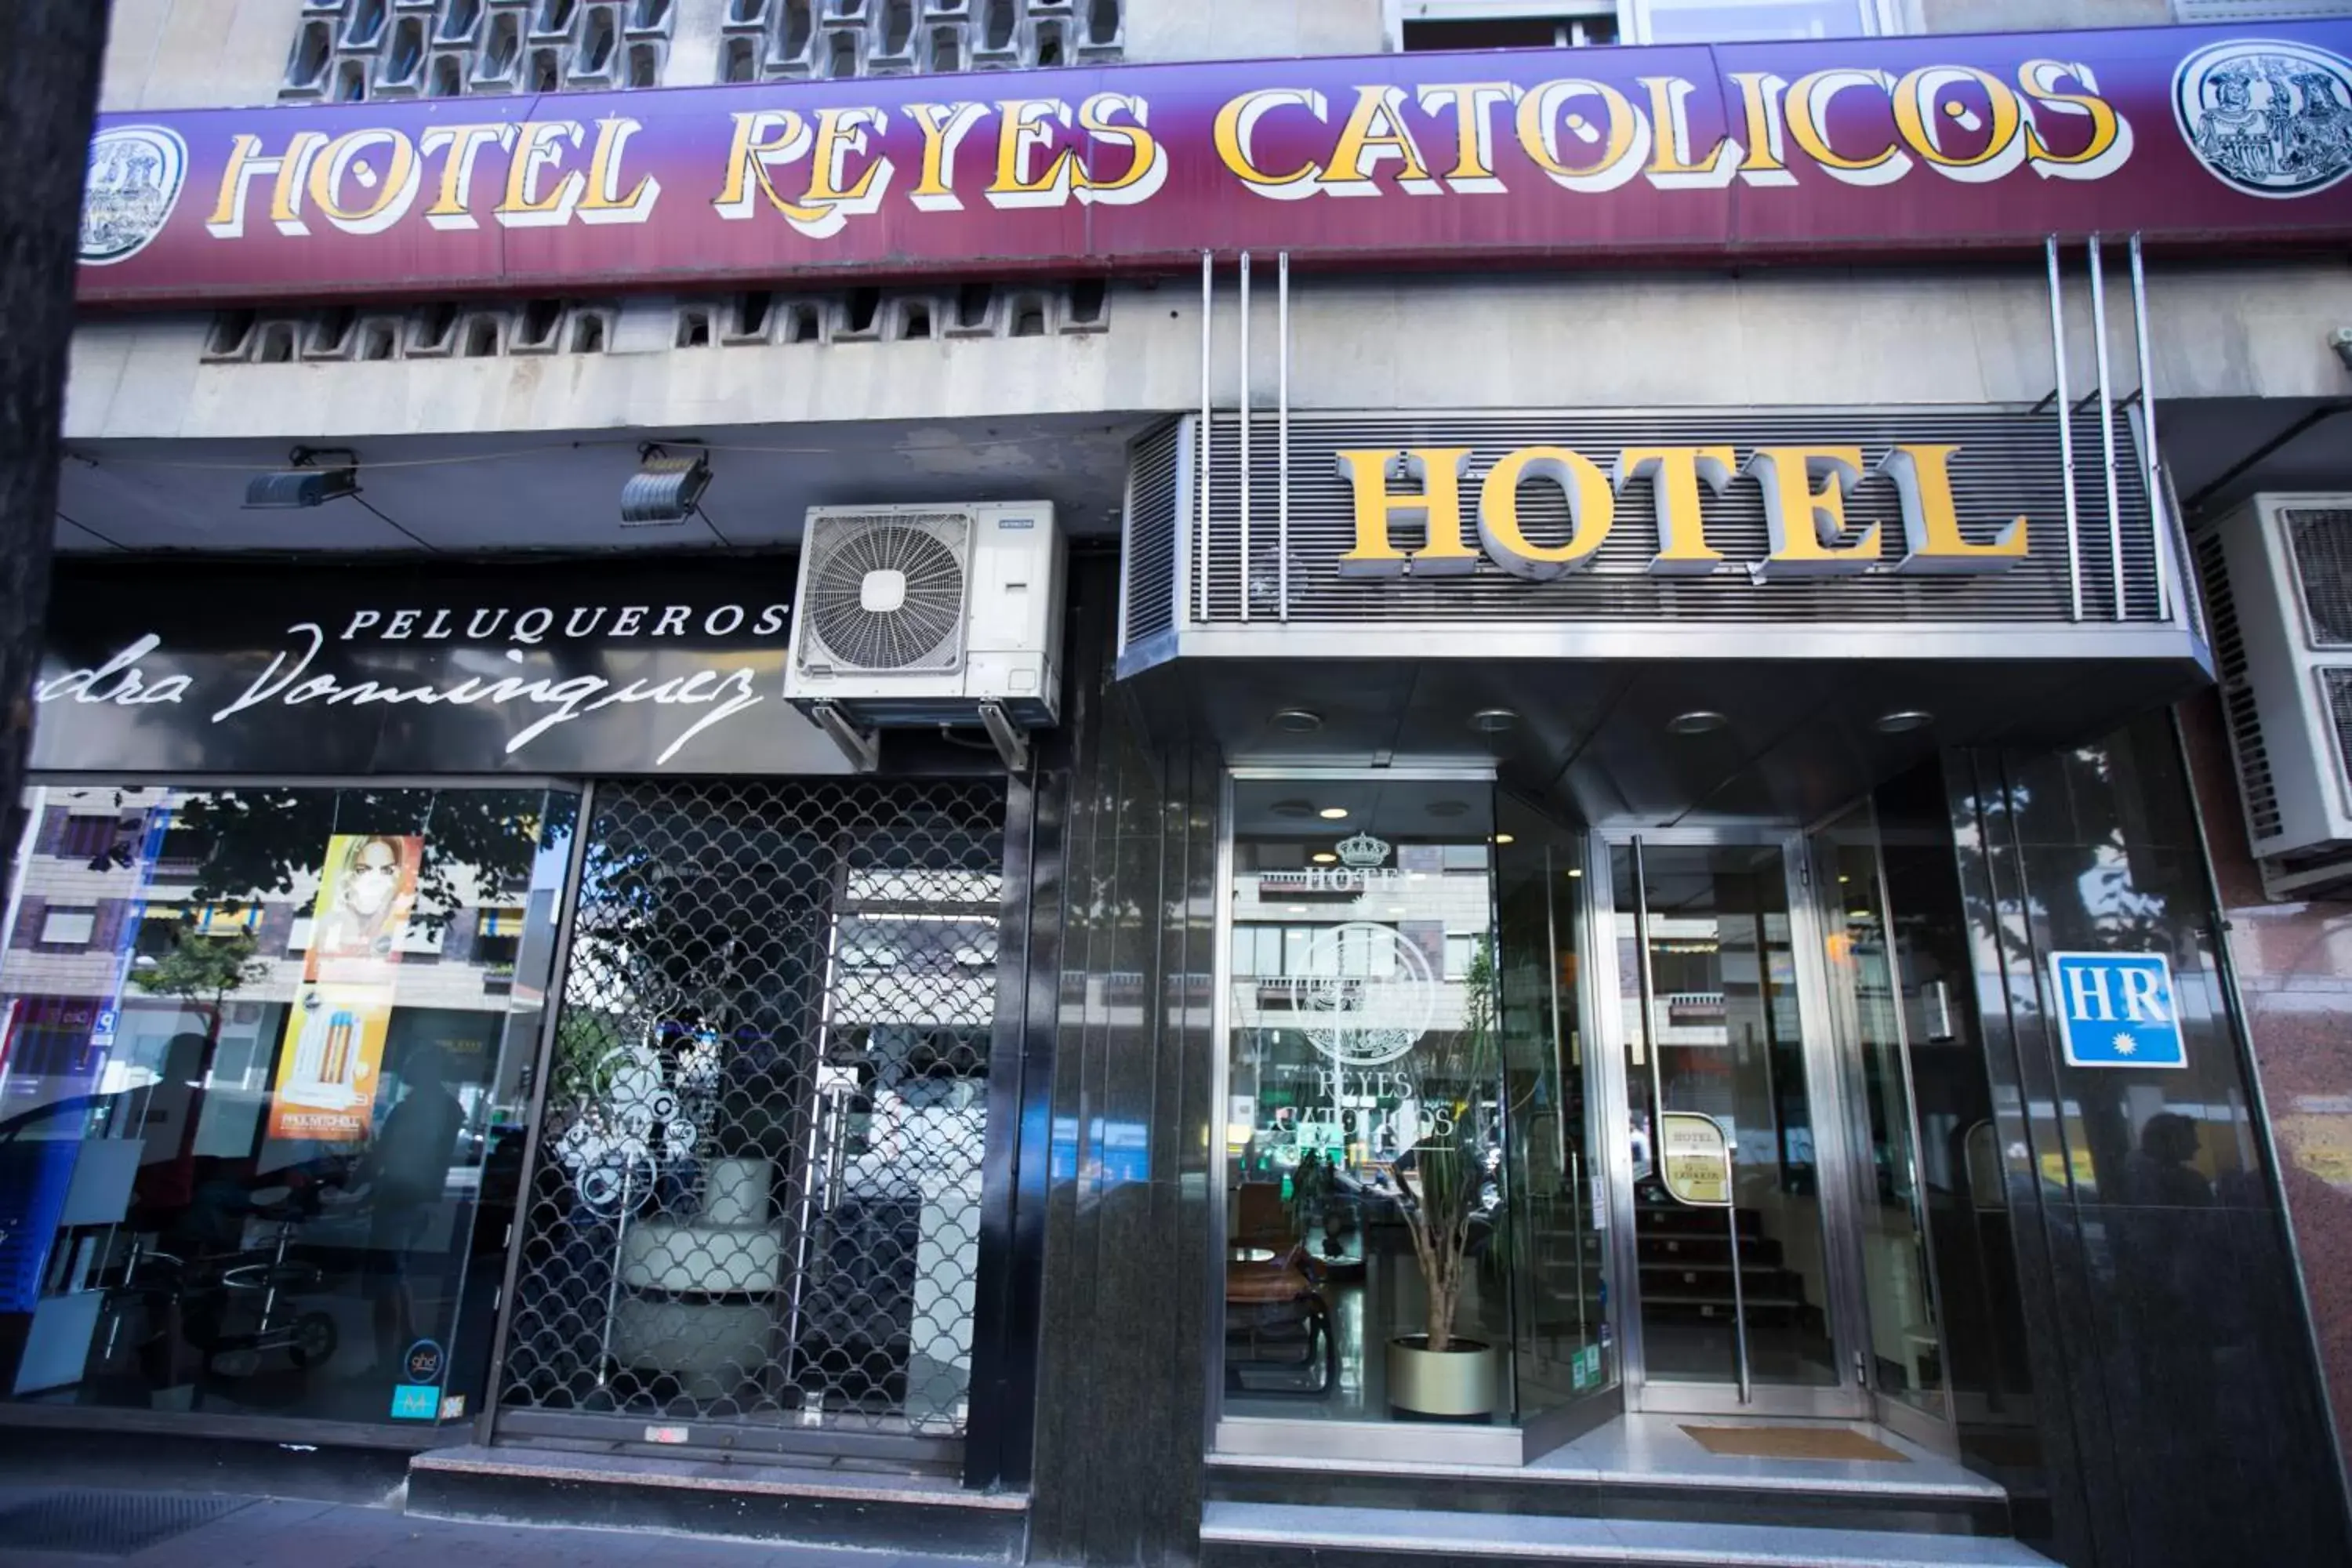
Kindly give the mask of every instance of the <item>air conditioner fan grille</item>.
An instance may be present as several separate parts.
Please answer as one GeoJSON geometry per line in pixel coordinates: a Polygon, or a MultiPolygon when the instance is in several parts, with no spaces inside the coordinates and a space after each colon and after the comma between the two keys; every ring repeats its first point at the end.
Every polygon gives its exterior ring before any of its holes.
{"type": "Polygon", "coordinates": [[[821,553],[812,565],[802,607],[818,648],[803,651],[803,664],[820,661],[859,671],[954,668],[960,658],[960,633],[966,598],[965,565],[959,546],[963,537],[963,519],[839,521],[816,545],[821,553]],[[941,538],[943,523],[952,530],[953,538],[941,538]]]}

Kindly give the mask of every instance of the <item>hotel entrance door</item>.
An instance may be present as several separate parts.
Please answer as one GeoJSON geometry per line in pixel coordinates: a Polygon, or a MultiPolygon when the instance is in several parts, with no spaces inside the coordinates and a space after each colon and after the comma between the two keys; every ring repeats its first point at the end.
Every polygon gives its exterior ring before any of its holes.
{"type": "Polygon", "coordinates": [[[1948,1447],[1949,1421],[1937,1394],[1945,1361],[1918,1173],[1902,981],[1886,933],[1891,930],[1873,825],[1864,806],[1816,835],[1598,836],[1591,855],[1609,874],[1593,890],[1599,958],[1616,973],[1595,989],[1601,1026],[1613,1038],[1624,1091],[1617,1256],[1628,1405],[1651,1411],[1892,1420],[1912,1434],[1948,1447]],[[1726,1163],[1728,1177],[1691,1180],[1689,1164],[1667,1165],[1670,1145],[1678,1158],[1726,1163]]]}

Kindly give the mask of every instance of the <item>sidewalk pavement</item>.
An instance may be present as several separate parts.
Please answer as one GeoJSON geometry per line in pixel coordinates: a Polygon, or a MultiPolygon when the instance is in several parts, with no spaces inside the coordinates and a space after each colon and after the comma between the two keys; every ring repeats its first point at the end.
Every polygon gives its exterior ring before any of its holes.
{"type": "Polygon", "coordinates": [[[971,1560],[637,1531],[447,1521],[411,1516],[393,1508],[262,1498],[0,1487],[0,1568],[983,1568],[971,1560]],[[199,1510],[209,1516],[191,1528],[173,1527],[199,1510]],[[143,1533],[152,1543],[122,1551],[143,1533]]]}

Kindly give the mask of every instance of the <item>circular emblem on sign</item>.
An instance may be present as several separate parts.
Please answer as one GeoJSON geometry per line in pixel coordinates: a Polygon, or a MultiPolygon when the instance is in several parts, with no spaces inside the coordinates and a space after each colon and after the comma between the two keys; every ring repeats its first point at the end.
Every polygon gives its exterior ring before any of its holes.
{"type": "Polygon", "coordinates": [[[1359,921],[1323,928],[1307,942],[1299,973],[1287,982],[1297,1025],[1318,1051],[1345,1067],[1372,1067],[1394,1060],[1411,1050],[1433,1026],[1440,999],[1439,982],[1425,953],[1390,926],[1359,921]]]}
{"type": "Polygon", "coordinates": [[[403,1360],[410,1384],[435,1384],[440,1381],[445,1363],[444,1352],[437,1342],[429,1339],[422,1339],[410,1345],[403,1360]]]}
{"type": "Polygon", "coordinates": [[[138,253],[163,229],[179,198],[187,163],[186,145],[176,132],[161,126],[126,126],[101,131],[90,143],[79,238],[79,259],[84,265],[101,266],[121,262],[138,253]]]}
{"type": "Polygon", "coordinates": [[[2255,38],[2211,45],[2184,59],[2174,79],[2174,109],[2182,134],[2200,161],[2218,178],[2237,190],[2258,196],[2284,198],[2312,195],[2352,175],[2352,61],[2308,44],[2255,38]]]}

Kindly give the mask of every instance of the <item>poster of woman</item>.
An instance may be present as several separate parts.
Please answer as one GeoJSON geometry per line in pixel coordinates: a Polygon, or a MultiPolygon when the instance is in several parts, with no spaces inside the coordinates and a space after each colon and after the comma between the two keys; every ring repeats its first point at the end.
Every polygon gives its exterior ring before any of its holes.
{"type": "Polygon", "coordinates": [[[313,913],[302,985],[289,1016],[279,1052],[269,1129],[270,1136],[329,1142],[357,1142],[367,1133],[378,1068],[394,1001],[400,943],[416,892],[424,840],[418,836],[336,835],[330,839],[313,913]]]}

